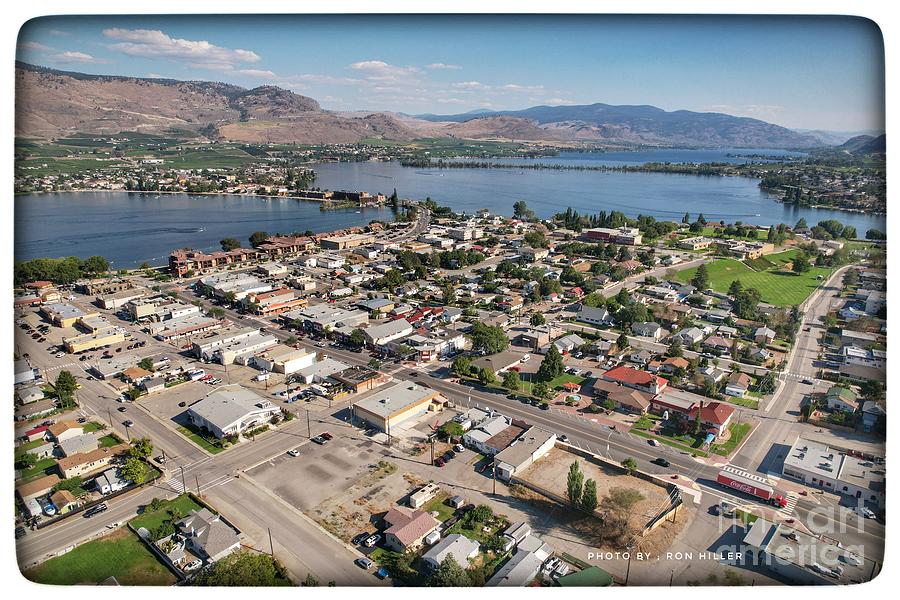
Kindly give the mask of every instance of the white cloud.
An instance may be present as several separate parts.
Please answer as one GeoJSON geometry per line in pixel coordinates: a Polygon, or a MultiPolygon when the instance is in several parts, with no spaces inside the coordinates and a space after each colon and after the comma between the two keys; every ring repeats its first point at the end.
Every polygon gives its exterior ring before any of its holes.
{"type": "Polygon", "coordinates": [[[51,59],[56,62],[65,64],[76,63],[91,63],[96,64],[106,62],[91,55],[86,53],[75,51],[64,51],[51,56],[51,59]]]}
{"type": "Polygon", "coordinates": [[[463,68],[458,65],[453,64],[439,63],[432,63],[424,66],[425,68],[431,70],[458,70],[463,68]]]}
{"type": "Polygon", "coordinates": [[[527,92],[540,91],[544,89],[544,85],[522,85],[511,83],[509,83],[504,85],[499,88],[507,91],[518,92],[527,92]]]}
{"type": "Polygon", "coordinates": [[[555,105],[567,105],[576,104],[576,102],[572,100],[564,98],[554,97],[543,100],[546,104],[555,105]]]}
{"type": "Polygon", "coordinates": [[[453,88],[465,90],[487,90],[491,87],[478,81],[466,81],[462,82],[453,83],[452,86],[453,88]]]}
{"type": "Polygon", "coordinates": [[[248,76],[262,78],[276,78],[277,76],[274,72],[270,70],[250,69],[241,69],[236,71],[237,73],[248,76]]]}
{"type": "Polygon", "coordinates": [[[173,38],[159,30],[110,28],[102,32],[107,37],[118,41],[109,47],[130,56],[153,58],[167,58],[178,61],[183,61],[196,67],[219,70],[228,70],[239,64],[248,64],[258,62],[262,58],[251,50],[223,48],[204,40],[190,40],[173,38]]]}
{"type": "Polygon", "coordinates": [[[386,82],[396,82],[401,80],[408,79],[416,75],[419,71],[416,67],[403,67],[390,64],[380,60],[367,60],[350,64],[348,68],[362,72],[364,78],[371,81],[386,82]]]}
{"type": "Polygon", "coordinates": [[[45,51],[53,50],[48,46],[36,42],[30,41],[21,43],[16,47],[20,50],[45,51]]]}

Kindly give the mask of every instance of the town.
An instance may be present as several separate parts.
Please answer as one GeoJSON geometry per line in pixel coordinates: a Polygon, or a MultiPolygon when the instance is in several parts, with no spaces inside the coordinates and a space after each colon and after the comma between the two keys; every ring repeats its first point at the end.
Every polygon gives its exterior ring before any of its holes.
{"type": "MultiPolygon", "coordinates": [[[[482,210],[466,215],[434,203],[360,192],[323,192],[302,168],[288,168],[273,179],[242,183],[204,169],[204,181],[218,180],[217,192],[258,191],[329,201],[394,203],[400,219],[330,232],[237,232],[216,251],[173,248],[165,266],[112,271],[104,258],[26,260],[15,265],[16,535],[19,566],[32,581],[65,584],[76,563],[95,582],[227,585],[238,561],[268,561],[267,576],[256,585],[335,585],[580,586],[694,584],[848,583],[872,580],[883,563],[885,517],[886,245],[834,220],[762,227],[686,214],[676,222],[612,212],[581,216],[571,209],[541,220],[520,200],[506,216],[482,210]],[[101,559],[115,545],[129,558],[111,566],[101,559]],[[828,533],[809,525],[824,514],[828,533]]],[[[194,178],[161,172],[161,179],[122,189],[189,190],[194,178]]]]}

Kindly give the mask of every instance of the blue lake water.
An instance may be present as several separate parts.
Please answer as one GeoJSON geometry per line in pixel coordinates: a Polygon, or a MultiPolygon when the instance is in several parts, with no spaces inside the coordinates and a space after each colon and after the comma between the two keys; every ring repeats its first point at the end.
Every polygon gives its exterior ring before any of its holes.
{"type": "MultiPolygon", "coordinates": [[[[509,215],[515,202],[523,199],[539,217],[548,217],[570,206],[582,213],[618,210],[631,217],[641,214],[679,221],[686,211],[693,217],[702,212],[707,220],[741,221],[760,225],[783,223],[792,225],[803,216],[810,224],[830,218],[855,226],[861,235],[869,228],[885,229],[885,217],[868,214],[784,206],[759,189],[756,180],[746,178],[644,173],[518,169],[448,169],[403,167],[397,162],[316,164],[317,187],[390,193],[395,187],[401,196],[419,199],[429,197],[456,210],[471,213],[481,208],[509,215]]],[[[353,225],[364,225],[373,219],[390,220],[394,214],[388,209],[320,211],[317,203],[283,199],[267,199],[222,195],[141,194],[122,192],[86,192],[25,195],[15,197],[15,253],[17,261],[43,257],[104,255],[117,267],[133,267],[146,261],[156,265],[165,264],[170,250],[188,246],[206,251],[218,249],[221,238],[236,237],[245,243],[251,232],[329,231],[353,225]]],[[[659,161],[680,162],[739,161],[747,159],[726,154],[763,154],[771,157],[782,150],[658,150],[606,153],[571,153],[540,159],[506,159],[511,164],[542,162],[557,164],[636,164],[659,161]]]]}

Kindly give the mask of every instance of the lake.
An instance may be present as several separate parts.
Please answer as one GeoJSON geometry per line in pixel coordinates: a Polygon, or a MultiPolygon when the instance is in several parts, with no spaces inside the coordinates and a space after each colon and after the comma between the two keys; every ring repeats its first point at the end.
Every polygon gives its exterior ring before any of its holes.
{"type": "Polygon", "coordinates": [[[202,195],[113,192],[79,192],[15,196],[15,260],[47,257],[103,255],[117,268],[135,267],[146,261],[153,265],[166,265],[170,251],[186,246],[205,251],[221,249],[218,241],[226,237],[237,237],[247,248],[249,235],[255,231],[290,233],[309,229],[315,232],[330,231],[356,225],[364,225],[374,219],[393,220],[391,209],[334,210],[320,211],[318,203],[285,199],[268,199],[228,195],[202,195]]]}
{"type": "MultiPolygon", "coordinates": [[[[481,207],[508,216],[515,201],[524,200],[539,217],[548,217],[570,206],[582,214],[618,210],[629,216],[652,215],[659,219],[680,221],[686,211],[693,217],[702,212],[707,220],[741,221],[756,225],[794,224],[803,216],[811,225],[832,218],[856,227],[861,236],[868,228],[886,229],[884,216],[781,205],[758,188],[757,181],[749,178],[646,173],[517,169],[448,169],[403,167],[397,162],[315,164],[317,187],[391,193],[395,187],[401,196],[419,199],[430,197],[441,204],[472,214],[481,207]]],[[[221,238],[234,236],[245,243],[252,232],[328,231],[367,223],[373,219],[390,220],[394,214],[388,209],[320,211],[317,203],[283,199],[267,199],[225,195],[145,194],[121,192],[80,192],[15,196],[15,260],[44,257],[105,255],[115,267],[134,267],[145,261],[155,265],[165,264],[170,250],[187,246],[206,251],[218,249],[221,238]]],[[[505,159],[511,164],[542,162],[556,164],[637,164],[658,161],[680,162],[739,161],[747,159],[727,154],[757,154],[772,156],[785,152],[765,149],[722,150],[653,150],[637,152],[571,153],[540,159],[505,159]]]]}

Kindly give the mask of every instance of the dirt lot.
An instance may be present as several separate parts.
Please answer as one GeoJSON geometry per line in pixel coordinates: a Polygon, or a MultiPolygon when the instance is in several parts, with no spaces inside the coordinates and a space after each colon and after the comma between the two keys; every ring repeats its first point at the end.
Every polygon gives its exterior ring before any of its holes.
{"type": "Polygon", "coordinates": [[[554,448],[550,452],[519,475],[522,479],[554,493],[565,496],[568,471],[572,463],[577,460],[584,475],[584,480],[592,479],[596,482],[598,499],[601,504],[613,488],[625,488],[635,490],[643,497],[628,510],[628,523],[631,528],[640,529],[667,504],[667,494],[665,489],[644,480],[620,474],[612,469],[605,469],[580,457],[559,448],[554,448]]]}

